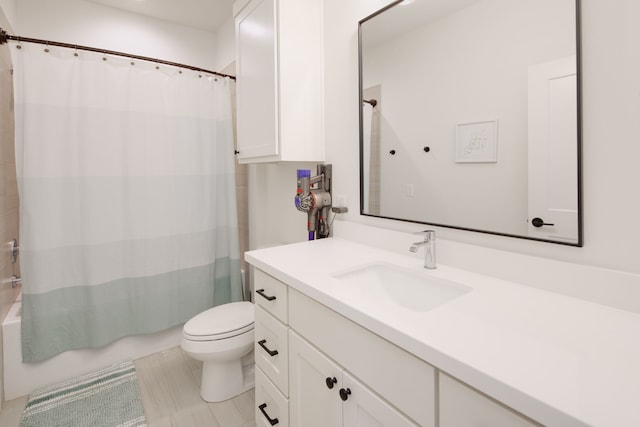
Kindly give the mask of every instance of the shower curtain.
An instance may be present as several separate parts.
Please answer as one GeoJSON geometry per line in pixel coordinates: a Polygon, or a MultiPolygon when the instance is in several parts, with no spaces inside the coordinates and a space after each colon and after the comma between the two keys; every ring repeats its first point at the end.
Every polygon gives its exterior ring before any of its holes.
{"type": "Polygon", "coordinates": [[[24,362],[37,362],[70,349],[98,348],[127,335],[153,333],[182,323],[194,315],[213,306],[242,299],[238,240],[230,88],[232,81],[188,70],[103,54],[26,43],[12,48],[15,69],[16,157],[20,206],[20,259],[23,282],[22,345],[24,362]]]}

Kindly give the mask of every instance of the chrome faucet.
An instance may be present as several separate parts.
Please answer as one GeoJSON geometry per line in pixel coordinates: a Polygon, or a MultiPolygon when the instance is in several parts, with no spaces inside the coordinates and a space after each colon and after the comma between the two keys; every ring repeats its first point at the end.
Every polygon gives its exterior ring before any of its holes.
{"type": "Polygon", "coordinates": [[[414,233],[415,234],[420,234],[424,233],[424,240],[422,241],[413,243],[409,248],[410,252],[416,253],[421,246],[425,246],[425,253],[424,268],[429,269],[436,269],[436,263],[435,230],[425,230],[420,232],[414,233]]]}

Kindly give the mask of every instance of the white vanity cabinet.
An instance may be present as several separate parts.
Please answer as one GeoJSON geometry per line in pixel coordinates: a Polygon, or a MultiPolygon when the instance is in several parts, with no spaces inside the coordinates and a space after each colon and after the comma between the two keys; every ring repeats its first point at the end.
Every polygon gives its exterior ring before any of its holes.
{"type": "Polygon", "coordinates": [[[255,331],[256,389],[256,422],[258,426],[311,427],[371,426],[392,427],[541,427],[541,425],[479,392],[333,310],[256,268],[254,278],[256,309],[255,331]]]}
{"type": "Polygon", "coordinates": [[[277,425],[283,427],[289,426],[289,384],[288,365],[289,355],[288,332],[288,289],[286,285],[261,271],[256,269],[254,275],[255,299],[255,351],[256,375],[255,398],[256,406],[255,410],[257,426],[271,426],[277,419],[277,425]]]}
{"type": "Polygon", "coordinates": [[[283,161],[323,161],[323,76],[322,7],[321,0],[237,0],[234,4],[236,41],[237,135],[238,158],[240,163],[253,163],[283,161]]]}
{"type": "Polygon", "coordinates": [[[439,399],[440,427],[482,427],[486,426],[499,427],[542,427],[542,425],[528,419],[497,402],[476,391],[448,375],[440,372],[439,377],[439,399]]]}
{"type": "Polygon", "coordinates": [[[361,426],[417,427],[418,426],[374,393],[367,387],[293,331],[290,331],[290,367],[291,391],[290,414],[291,425],[310,427],[343,426],[361,426]]]}

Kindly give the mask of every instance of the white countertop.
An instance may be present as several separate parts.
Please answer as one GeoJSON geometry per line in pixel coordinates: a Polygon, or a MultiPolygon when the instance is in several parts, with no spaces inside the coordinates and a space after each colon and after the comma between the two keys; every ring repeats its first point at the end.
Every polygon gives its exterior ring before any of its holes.
{"type": "Polygon", "coordinates": [[[420,259],[383,250],[336,238],[331,238],[246,252],[245,257],[249,263],[451,375],[547,426],[568,427],[577,426],[640,427],[640,315],[442,265],[435,270],[424,270],[420,259]],[[448,279],[471,287],[472,291],[430,311],[415,312],[354,292],[332,274],[381,260],[427,275],[448,279]]]}

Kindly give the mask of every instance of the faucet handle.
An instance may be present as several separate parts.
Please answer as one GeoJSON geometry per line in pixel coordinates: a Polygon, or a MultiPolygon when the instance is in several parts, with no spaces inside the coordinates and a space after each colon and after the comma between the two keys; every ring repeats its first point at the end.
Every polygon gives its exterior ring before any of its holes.
{"type": "Polygon", "coordinates": [[[427,230],[417,231],[419,232],[414,232],[411,234],[420,235],[424,234],[425,240],[429,239],[430,238],[434,238],[435,236],[435,230],[429,229],[425,229],[427,230]]]}

